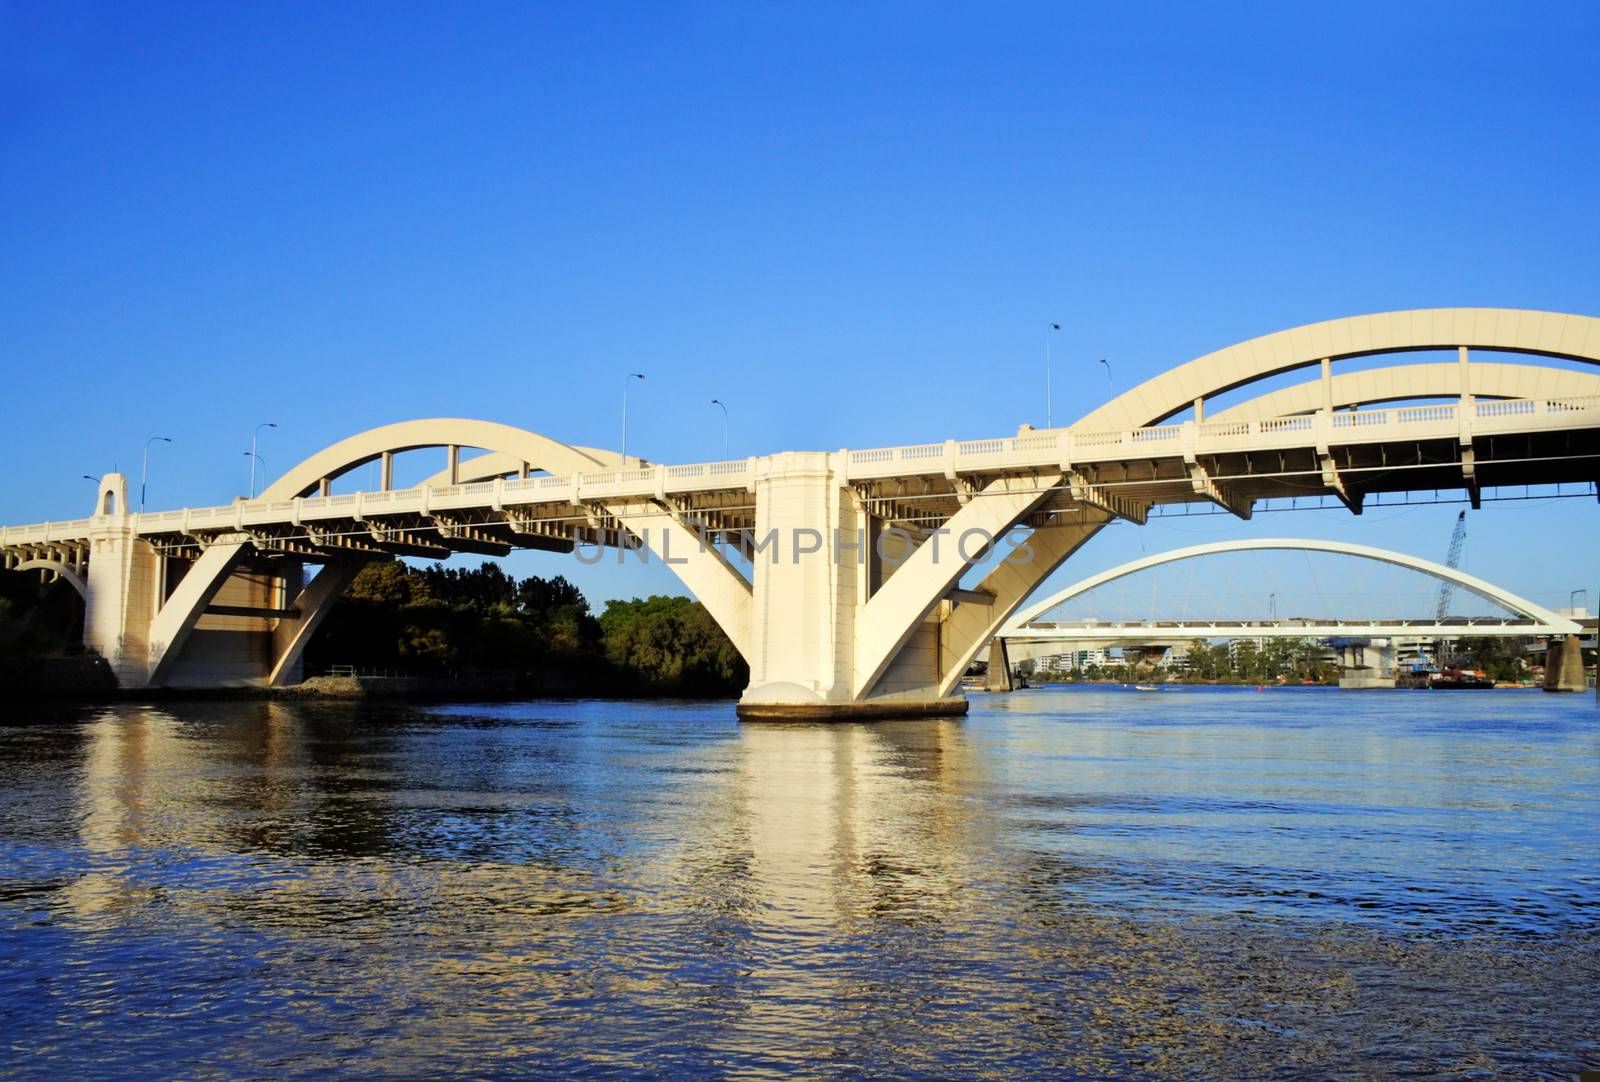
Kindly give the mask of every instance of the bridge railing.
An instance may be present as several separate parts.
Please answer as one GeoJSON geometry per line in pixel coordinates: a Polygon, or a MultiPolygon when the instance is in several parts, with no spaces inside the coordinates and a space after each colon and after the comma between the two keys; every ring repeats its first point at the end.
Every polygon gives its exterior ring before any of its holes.
{"type": "MultiPolygon", "coordinates": [[[[857,449],[847,453],[847,471],[852,480],[906,473],[903,463],[921,460],[931,464],[939,460],[957,470],[1000,464],[1024,467],[1117,459],[1123,453],[1149,454],[1154,446],[1173,447],[1193,438],[1189,451],[1208,454],[1244,450],[1269,450],[1316,443],[1380,443],[1398,429],[1411,439],[1452,438],[1462,436],[1461,404],[1453,402],[1368,410],[1296,415],[1288,417],[1166,424],[1123,430],[1078,431],[1071,429],[1027,433],[1014,438],[956,442],[943,445],[857,449]]],[[[1473,401],[1467,418],[1477,433],[1522,429],[1527,418],[1547,417],[1554,428],[1569,423],[1570,414],[1600,411],[1600,395],[1552,399],[1473,401]]]]}

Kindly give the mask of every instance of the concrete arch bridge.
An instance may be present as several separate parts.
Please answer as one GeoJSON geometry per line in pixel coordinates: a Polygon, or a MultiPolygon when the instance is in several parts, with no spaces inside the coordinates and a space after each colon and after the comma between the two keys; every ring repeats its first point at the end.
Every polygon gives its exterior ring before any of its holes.
{"type": "Polygon", "coordinates": [[[394,555],[432,557],[599,545],[634,549],[666,562],[717,620],[749,663],[752,677],[738,709],[747,719],[961,713],[960,676],[1047,577],[1110,521],[1142,523],[1160,506],[1204,502],[1247,518],[1262,499],[1327,494],[1358,514],[1369,494],[1459,488],[1476,502],[1485,486],[1591,482],[1600,476],[1600,375],[1547,363],[1550,358],[1600,365],[1600,319],[1507,309],[1427,309],[1337,319],[1258,337],[1184,363],[1124,393],[1069,426],[1000,437],[838,451],[793,451],[733,461],[669,465],[559,442],[516,426],[443,418],[388,425],[344,439],[298,464],[254,500],[144,514],[130,514],[124,478],[105,476],[91,517],[0,529],[0,554],[8,567],[51,560],[39,573],[80,575],[86,591],[85,637],[129,687],[279,684],[297,680],[305,641],[366,560],[394,555]],[[444,451],[445,469],[418,486],[394,488],[394,456],[430,447],[444,451]],[[1313,377],[1207,415],[1207,400],[1300,369],[1313,377]],[[381,479],[376,490],[332,494],[333,479],[376,464],[381,479]],[[1450,351],[1451,363],[1402,363],[1409,353],[1450,351]],[[985,541],[1009,538],[1006,559],[985,559],[985,541]],[[1345,372],[1345,362],[1370,357],[1393,362],[1345,372]],[[1483,355],[1520,355],[1534,363],[1485,362],[1483,355]]]}

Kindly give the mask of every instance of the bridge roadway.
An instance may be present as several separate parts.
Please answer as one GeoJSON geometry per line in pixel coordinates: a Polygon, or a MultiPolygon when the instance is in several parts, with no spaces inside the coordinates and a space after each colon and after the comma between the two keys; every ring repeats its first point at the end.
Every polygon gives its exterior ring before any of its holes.
{"type": "Polygon", "coordinates": [[[1492,309],[1442,309],[1355,317],[1263,336],[1192,361],[1135,388],[1066,429],[1022,429],[1013,437],[831,452],[792,452],[725,462],[665,465],[560,443],[526,430],[479,421],[429,420],[386,426],[341,441],[294,467],[253,501],[130,515],[123,478],[105,477],[93,517],[0,529],[3,561],[79,576],[87,596],[86,642],[106,655],[125,684],[283,683],[297,678],[304,641],[365,560],[385,556],[503,555],[518,547],[566,551],[581,543],[644,550],[669,563],[722,626],[753,668],[743,717],[958,713],[960,674],[1048,573],[1113,518],[1143,524],[1156,506],[1208,501],[1246,519],[1264,498],[1331,496],[1358,515],[1371,493],[1463,489],[1476,502],[1483,487],[1594,481],[1600,474],[1600,376],[1558,368],[1470,362],[1469,349],[1600,362],[1600,319],[1492,309]],[[1207,421],[1205,398],[1278,373],[1321,364],[1319,378],[1242,403],[1207,421]],[[429,446],[446,449],[447,470],[410,489],[391,486],[394,456],[429,446]],[[1457,350],[1458,361],[1333,374],[1334,360],[1433,349],[1457,350]],[[1026,536],[1028,562],[1004,560],[967,588],[960,585],[985,537],[1026,536]],[[382,463],[380,490],[331,494],[333,480],[370,463],[382,463]],[[200,648],[196,631],[255,636],[249,649],[200,648]],[[331,568],[305,583],[305,562],[331,568]],[[1422,402],[1370,408],[1373,400],[1422,402]]]}
{"type": "MultiPolygon", "coordinates": [[[[995,475],[1062,473],[1028,521],[1033,526],[1084,507],[1143,525],[1154,506],[1211,501],[1247,519],[1255,501],[1271,498],[1336,496],[1357,510],[1368,493],[1590,481],[1600,469],[1600,454],[1588,449],[1600,421],[1600,395],[1564,400],[1505,400],[1251,420],[1175,424],[1105,432],[1025,431],[1016,437],[843,451],[829,456],[831,470],[887,522],[919,534],[946,524],[995,475]],[[1574,435],[1582,436],[1586,454],[1570,454],[1574,435]]],[[[505,556],[515,546],[570,551],[575,542],[635,546],[638,538],[616,537],[620,523],[601,523],[589,508],[597,504],[663,502],[704,525],[708,536],[750,553],[756,510],[748,498],[772,457],[683,465],[639,465],[631,469],[421,486],[404,489],[252,501],[131,516],[131,531],[169,555],[195,554],[220,538],[243,533],[261,550],[320,555],[346,550],[445,558],[456,551],[505,556]]],[[[0,529],[0,551],[20,559],[47,552],[69,564],[80,563],[95,520],[91,517],[0,529]]]]}

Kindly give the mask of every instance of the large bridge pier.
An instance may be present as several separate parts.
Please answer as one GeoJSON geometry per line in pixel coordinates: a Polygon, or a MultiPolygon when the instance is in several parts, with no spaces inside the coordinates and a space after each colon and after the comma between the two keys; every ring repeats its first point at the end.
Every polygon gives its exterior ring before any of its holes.
{"type": "Polygon", "coordinates": [[[1015,690],[1007,642],[1003,637],[995,636],[990,644],[985,686],[986,690],[993,693],[1003,693],[1015,690]]]}
{"type": "Polygon", "coordinates": [[[1579,636],[1569,634],[1559,638],[1553,637],[1548,641],[1543,688],[1546,692],[1581,692],[1588,688],[1582,656],[1582,648],[1579,636]]]}
{"type": "Polygon", "coordinates": [[[849,453],[794,452],[760,460],[755,478],[755,545],[772,547],[752,551],[754,601],[749,652],[751,681],[737,708],[745,720],[831,719],[962,714],[968,707],[959,679],[1000,626],[1037,584],[1104,521],[1030,529],[1025,544],[1009,548],[1002,542],[1053,494],[1061,478],[1059,467],[1010,472],[976,478],[934,518],[920,512],[898,483],[881,490],[849,477],[849,453]],[[996,549],[1005,553],[973,589],[960,587],[962,576],[996,549]]]}
{"type": "Polygon", "coordinates": [[[755,484],[756,524],[753,557],[753,597],[750,682],[736,709],[745,720],[792,720],[892,716],[934,716],[966,713],[967,701],[958,688],[946,693],[942,687],[935,607],[943,591],[932,590],[925,611],[912,613],[889,650],[883,650],[886,588],[898,579],[903,588],[914,575],[907,546],[864,506],[836,471],[833,455],[821,452],[794,452],[771,457],[755,484]],[[868,657],[875,639],[881,656],[868,657]]]}

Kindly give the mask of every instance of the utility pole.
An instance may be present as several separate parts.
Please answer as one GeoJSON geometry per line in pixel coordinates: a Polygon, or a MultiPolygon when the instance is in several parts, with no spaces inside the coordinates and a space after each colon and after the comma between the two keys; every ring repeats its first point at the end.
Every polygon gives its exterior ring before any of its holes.
{"type": "Polygon", "coordinates": [[[264,428],[278,428],[277,424],[273,422],[264,422],[257,425],[253,432],[250,452],[251,464],[249,492],[249,498],[253,500],[255,496],[255,487],[256,465],[258,457],[257,452],[257,442],[260,430],[264,428]]]}
{"type": "Polygon", "coordinates": [[[718,399],[711,399],[710,404],[715,405],[721,408],[724,418],[724,460],[729,459],[728,412],[726,405],[718,399]]]}
{"type": "Polygon", "coordinates": [[[644,374],[638,373],[631,373],[624,378],[622,409],[621,457],[623,467],[626,467],[627,427],[627,413],[628,389],[630,382],[634,379],[645,380],[644,374]]]}
{"type": "Polygon", "coordinates": [[[1046,382],[1047,428],[1053,428],[1052,380],[1051,376],[1053,335],[1061,330],[1061,324],[1051,322],[1048,326],[1046,334],[1046,382]]]}
{"type": "Polygon", "coordinates": [[[148,471],[149,451],[151,443],[159,441],[171,444],[174,440],[166,437],[154,436],[147,439],[144,449],[141,477],[140,498],[139,508],[141,515],[145,509],[145,503],[148,471]]]}

